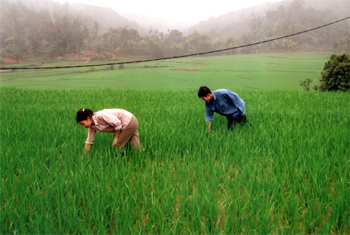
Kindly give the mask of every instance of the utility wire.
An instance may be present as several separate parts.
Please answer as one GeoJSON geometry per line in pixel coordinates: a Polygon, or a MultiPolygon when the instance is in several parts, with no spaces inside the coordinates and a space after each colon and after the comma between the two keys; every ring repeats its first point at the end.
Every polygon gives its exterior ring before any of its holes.
{"type": "Polygon", "coordinates": [[[317,27],[302,31],[288,35],[254,43],[239,46],[222,49],[216,50],[197,53],[177,56],[158,58],[154,59],[140,60],[124,62],[108,63],[102,64],[84,65],[68,66],[46,67],[5,67],[7,68],[0,67],[0,70],[9,70],[30,69],[53,69],[72,68],[85,67],[104,66],[122,64],[129,64],[136,63],[149,62],[162,60],[166,60],[180,58],[202,55],[220,52],[237,49],[240,48],[252,46],[269,42],[282,39],[301,34],[315,30],[335,24],[348,19],[350,18],[350,16],[347,17],[318,27],[317,27]]]}

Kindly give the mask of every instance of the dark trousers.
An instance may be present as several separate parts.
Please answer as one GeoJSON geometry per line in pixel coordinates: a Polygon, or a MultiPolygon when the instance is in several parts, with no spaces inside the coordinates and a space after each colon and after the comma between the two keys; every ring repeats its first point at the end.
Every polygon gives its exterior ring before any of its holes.
{"type": "Polygon", "coordinates": [[[248,122],[247,117],[246,119],[246,115],[239,115],[238,119],[234,118],[231,114],[230,116],[226,116],[226,117],[228,121],[228,129],[231,129],[232,125],[236,126],[234,125],[238,124],[243,125],[248,122]]]}

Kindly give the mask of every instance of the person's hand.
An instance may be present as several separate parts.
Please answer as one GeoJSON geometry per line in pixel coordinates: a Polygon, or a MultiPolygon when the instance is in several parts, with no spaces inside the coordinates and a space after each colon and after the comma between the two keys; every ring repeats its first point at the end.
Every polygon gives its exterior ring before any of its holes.
{"type": "Polygon", "coordinates": [[[118,139],[116,136],[113,141],[112,146],[114,146],[118,148],[118,139]]]}
{"type": "Polygon", "coordinates": [[[118,148],[118,138],[120,134],[121,130],[117,130],[114,134],[115,136],[114,140],[112,144],[114,146],[117,148],[118,148]]]}
{"type": "Polygon", "coordinates": [[[209,133],[211,133],[211,122],[207,122],[208,128],[209,133]]]}
{"type": "Polygon", "coordinates": [[[85,144],[84,151],[84,153],[85,155],[90,152],[90,145],[89,144],[85,144]]]}

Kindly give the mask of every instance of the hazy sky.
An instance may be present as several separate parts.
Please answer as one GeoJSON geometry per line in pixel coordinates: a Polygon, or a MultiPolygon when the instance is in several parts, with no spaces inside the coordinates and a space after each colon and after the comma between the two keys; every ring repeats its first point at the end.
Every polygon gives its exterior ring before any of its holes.
{"type": "Polygon", "coordinates": [[[118,13],[125,12],[129,12],[152,16],[158,18],[162,18],[174,21],[181,21],[195,23],[205,20],[213,16],[218,16],[224,13],[268,2],[282,1],[280,0],[241,0],[237,1],[231,0],[213,0],[209,1],[203,0],[178,0],[174,1],[160,0],[122,0],[124,1],[116,0],[56,0],[61,3],[67,2],[74,3],[83,3],[105,7],[110,7],[118,13]]]}

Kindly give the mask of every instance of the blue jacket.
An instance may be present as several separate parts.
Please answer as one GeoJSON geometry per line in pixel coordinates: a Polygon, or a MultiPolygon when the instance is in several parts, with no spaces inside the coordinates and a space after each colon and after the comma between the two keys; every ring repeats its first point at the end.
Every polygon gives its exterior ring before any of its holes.
{"type": "Polygon", "coordinates": [[[237,119],[238,119],[239,115],[245,115],[245,102],[235,93],[229,90],[225,89],[220,89],[212,92],[214,98],[210,101],[205,103],[206,121],[206,122],[210,122],[213,120],[213,116],[214,112],[216,112],[222,115],[227,116],[232,116],[237,119]]]}

